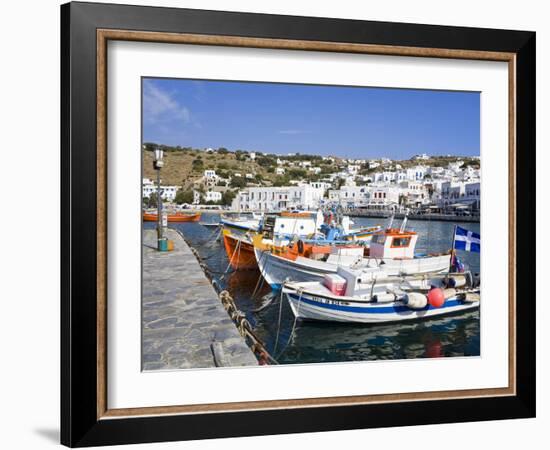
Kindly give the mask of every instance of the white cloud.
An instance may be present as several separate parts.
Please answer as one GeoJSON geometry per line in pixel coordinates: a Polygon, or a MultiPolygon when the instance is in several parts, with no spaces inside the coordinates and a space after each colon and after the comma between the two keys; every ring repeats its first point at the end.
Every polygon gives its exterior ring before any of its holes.
{"type": "Polygon", "coordinates": [[[180,120],[184,123],[188,123],[192,120],[190,111],[186,106],[182,105],[173,97],[171,93],[165,91],[158,87],[150,80],[145,80],[143,86],[143,108],[144,118],[147,122],[154,123],[168,119],[173,119],[180,120]]]}

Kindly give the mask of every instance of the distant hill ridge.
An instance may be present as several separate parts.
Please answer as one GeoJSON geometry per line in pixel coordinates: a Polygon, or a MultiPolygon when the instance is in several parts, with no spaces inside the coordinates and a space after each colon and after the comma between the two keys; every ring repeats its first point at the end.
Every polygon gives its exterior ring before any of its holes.
{"type": "MultiPolygon", "coordinates": [[[[191,186],[193,182],[202,178],[205,169],[214,169],[218,175],[228,178],[239,172],[244,178],[247,173],[254,175],[255,182],[265,184],[283,185],[291,179],[305,179],[311,181],[316,181],[331,173],[341,171],[346,165],[343,158],[332,156],[334,162],[324,159],[319,155],[302,154],[284,155],[265,154],[260,152],[236,151],[230,151],[224,148],[207,150],[159,145],[165,152],[164,156],[165,164],[161,172],[162,183],[168,185],[175,185],[187,188],[191,186]],[[285,175],[276,175],[277,158],[297,163],[301,161],[310,161],[312,167],[321,167],[321,174],[315,174],[303,168],[284,165],[285,175]],[[255,159],[251,159],[251,153],[255,153],[255,159]]],[[[374,169],[369,169],[365,166],[361,169],[361,174],[378,172],[384,170],[395,170],[395,165],[399,164],[403,169],[418,165],[445,166],[450,162],[462,159],[467,164],[478,165],[479,161],[474,158],[454,156],[439,156],[424,160],[395,160],[385,168],[381,166],[374,169]]],[[[143,153],[143,177],[152,179],[156,179],[156,173],[153,167],[153,154],[151,150],[158,144],[148,143],[143,153]]],[[[368,160],[377,160],[381,159],[372,156],[362,158],[368,160]]]]}

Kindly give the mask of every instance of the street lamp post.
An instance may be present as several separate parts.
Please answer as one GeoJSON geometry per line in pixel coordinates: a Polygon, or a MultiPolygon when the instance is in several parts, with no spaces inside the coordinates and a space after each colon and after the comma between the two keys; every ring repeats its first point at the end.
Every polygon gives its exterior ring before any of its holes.
{"type": "Polygon", "coordinates": [[[157,223],[158,249],[161,250],[161,241],[163,240],[162,211],[161,197],[160,176],[160,171],[164,164],[163,157],[163,151],[160,147],[156,147],[154,151],[154,160],[153,162],[154,168],[157,172],[157,223]]]}

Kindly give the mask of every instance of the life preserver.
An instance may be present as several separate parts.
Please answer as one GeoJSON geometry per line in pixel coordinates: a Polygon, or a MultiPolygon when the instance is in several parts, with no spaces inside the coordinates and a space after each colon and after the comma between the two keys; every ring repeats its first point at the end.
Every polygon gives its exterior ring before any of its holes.
{"type": "Polygon", "coordinates": [[[303,254],[304,250],[304,242],[302,240],[298,240],[297,245],[299,254],[303,254]]]}

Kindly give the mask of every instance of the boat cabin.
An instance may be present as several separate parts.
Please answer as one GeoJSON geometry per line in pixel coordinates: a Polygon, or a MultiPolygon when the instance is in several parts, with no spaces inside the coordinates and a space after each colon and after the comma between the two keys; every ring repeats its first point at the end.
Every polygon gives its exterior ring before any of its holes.
{"type": "Polygon", "coordinates": [[[376,258],[407,259],[411,259],[414,258],[415,247],[417,242],[418,236],[416,232],[390,228],[382,232],[374,234],[370,243],[369,256],[376,258]]]}
{"type": "Polygon", "coordinates": [[[307,237],[312,237],[316,235],[318,229],[322,223],[323,217],[321,213],[309,212],[284,212],[277,216],[267,216],[264,220],[262,230],[267,237],[281,236],[292,237],[297,236],[302,238],[307,237]]]}

